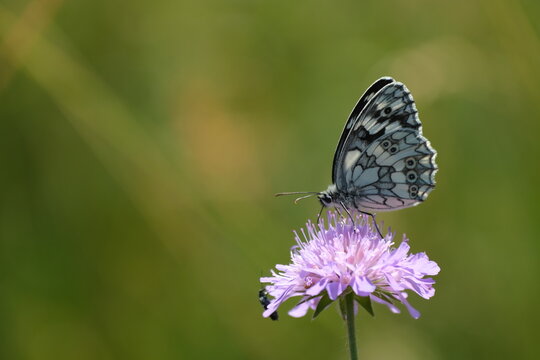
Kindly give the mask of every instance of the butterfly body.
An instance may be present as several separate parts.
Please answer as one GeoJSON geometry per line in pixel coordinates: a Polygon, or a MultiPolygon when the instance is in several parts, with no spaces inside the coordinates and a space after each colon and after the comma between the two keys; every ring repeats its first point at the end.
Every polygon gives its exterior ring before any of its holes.
{"type": "Polygon", "coordinates": [[[315,193],[323,206],[341,208],[348,212],[353,210],[369,213],[395,210],[414,206],[424,201],[435,186],[434,176],[437,170],[435,159],[437,153],[423,135],[421,125],[413,98],[405,85],[389,77],[383,77],[370,86],[355,106],[346,123],[338,144],[334,157],[332,175],[332,184],[324,191],[315,193]]]}

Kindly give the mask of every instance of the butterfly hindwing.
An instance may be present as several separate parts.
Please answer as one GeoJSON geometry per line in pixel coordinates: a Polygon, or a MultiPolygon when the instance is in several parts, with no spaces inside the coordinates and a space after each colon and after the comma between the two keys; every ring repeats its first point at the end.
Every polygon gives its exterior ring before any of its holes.
{"type": "Polygon", "coordinates": [[[356,164],[351,176],[348,180],[349,187],[345,191],[353,197],[355,206],[361,209],[376,211],[393,210],[413,206],[426,199],[429,192],[433,189],[435,184],[434,177],[436,170],[436,166],[434,162],[435,154],[428,141],[419,133],[411,129],[405,129],[396,131],[384,136],[378,141],[371,144],[362,155],[356,164]]]}
{"type": "Polygon", "coordinates": [[[435,185],[434,176],[437,168],[434,160],[437,153],[431,147],[428,140],[422,136],[421,126],[413,99],[406,87],[401,83],[393,81],[387,84],[368,101],[357,116],[356,121],[352,122],[345,138],[336,152],[334,167],[334,182],[338,190],[346,195],[352,205],[362,210],[375,211],[393,210],[413,206],[424,200],[435,185]]]}

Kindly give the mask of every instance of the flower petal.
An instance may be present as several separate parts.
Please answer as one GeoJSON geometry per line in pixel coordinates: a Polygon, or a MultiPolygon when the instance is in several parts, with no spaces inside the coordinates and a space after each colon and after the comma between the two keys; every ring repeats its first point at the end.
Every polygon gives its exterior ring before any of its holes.
{"type": "Polygon", "coordinates": [[[418,319],[420,316],[420,312],[411,306],[410,304],[402,294],[398,294],[398,297],[401,302],[405,305],[407,309],[410,314],[414,319],[418,319]]]}
{"type": "Polygon", "coordinates": [[[269,304],[267,308],[263,313],[263,317],[267,318],[273,313],[276,311],[280,304],[276,302],[269,304]]]}
{"type": "Polygon", "coordinates": [[[331,300],[335,300],[342,294],[346,287],[340,282],[330,282],[327,286],[326,288],[329,296],[331,300]]]}
{"type": "Polygon", "coordinates": [[[309,302],[307,301],[302,303],[298,304],[294,307],[288,312],[289,315],[296,318],[303,317],[311,307],[309,302]]]}
{"type": "Polygon", "coordinates": [[[325,289],[328,282],[328,279],[322,279],[316,283],[309,288],[307,289],[305,293],[310,296],[314,296],[319,294],[319,293],[325,289]]]}
{"type": "Polygon", "coordinates": [[[392,312],[397,314],[401,312],[400,311],[399,308],[398,308],[391,303],[380,298],[376,296],[372,295],[370,295],[370,299],[375,302],[386,305],[392,312]]]}
{"type": "Polygon", "coordinates": [[[351,281],[350,285],[355,293],[360,296],[366,296],[375,291],[376,287],[365,276],[355,276],[351,281]]]}
{"type": "MultiPolygon", "coordinates": [[[[295,293],[292,286],[286,288],[281,294],[272,300],[263,313],[263,317],[268,317],[274,312],[275,312],[282,303],[291,297],[295,295],[295,293]]],[[[271,295],[275,296],[277,294],[273,293],[271,295]]]]}

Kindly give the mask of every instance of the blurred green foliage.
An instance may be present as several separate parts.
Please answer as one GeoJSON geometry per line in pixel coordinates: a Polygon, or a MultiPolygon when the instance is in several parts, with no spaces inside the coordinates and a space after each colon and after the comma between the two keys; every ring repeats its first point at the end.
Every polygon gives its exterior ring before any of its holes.
{"type": "Polygon", "coordinates": [[[380,76],[389,75],[407,84],[414,94],[426,134],[439,153],[438,187],[422,206],[378,216],[398,234],[407,233],[414,251],[426,251],[443,269],[437,279],[437,294],[432,300],[410,299],[423,315],[418,321],[376,305],[374,319],[362,312],[357,321],[359,350],[362,359],[539,359],[538,328],[540,182],[538,135],[540,131],[540,3],[532,0],[431,1],[427,0],[357,1],[130,1],[1,0],[0,7],[0,294],[0,359],[346,359],[345,329],[336,312],[327,311],[316,320],[288,318],[283,311],[279,323],[263,319],[257,297],[259,276],[278,263],[288,262],[292,233],[320,209],[314,199],[295,206],[287,199],[273,199],[275,191],[322,190],[329,184],[332,154],[347,115],[363,91],[380,76]]]}

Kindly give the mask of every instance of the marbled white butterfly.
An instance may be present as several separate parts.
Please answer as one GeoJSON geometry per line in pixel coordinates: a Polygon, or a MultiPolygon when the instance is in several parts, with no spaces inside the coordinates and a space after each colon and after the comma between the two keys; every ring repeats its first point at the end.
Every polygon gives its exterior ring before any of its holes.
{"type": "Polygon", "coordinates": [[[349,117],[341,136],[333,159],[332,184],[323,192],[307,192],[281,193],[276,195],[303,194],[311,194],[295,199],[297,200],[316,195],[323,206],[344,210],[350,215],[351,209],[373,216],[373,212],[388,211],[414,206],[425,200],[435,185],[434,176],[437,170],[435,159],[437,153],[423,135],[414,100],[405,85],[389,77],[383,77],[370,86],[357,103],[349,117]]]}

